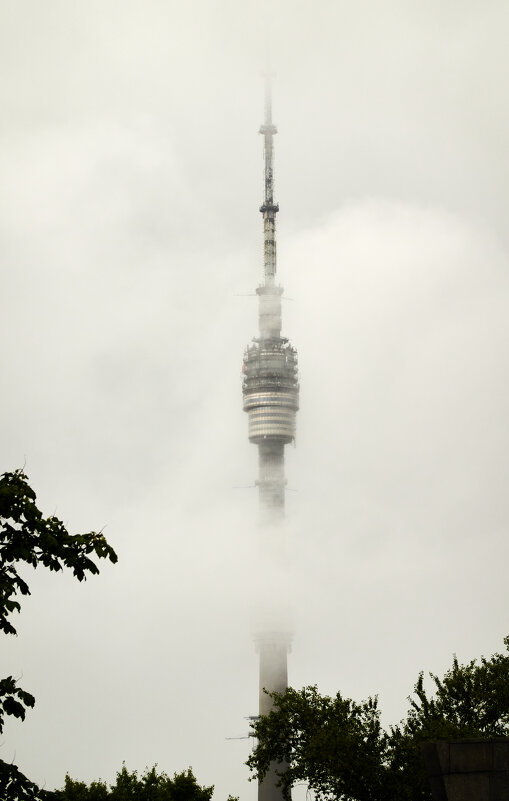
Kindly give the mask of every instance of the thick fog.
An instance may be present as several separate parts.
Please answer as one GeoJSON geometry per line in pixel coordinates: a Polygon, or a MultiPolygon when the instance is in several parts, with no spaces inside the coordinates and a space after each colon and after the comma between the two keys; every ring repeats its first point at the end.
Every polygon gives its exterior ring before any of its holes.
{"type": "Polygon", "coordinates": [[[282,609],[291,608],[295,641],[289,659],[289,683],[362,698],[378,692],[386,724],[401,719],[419,670],[441,672],[452,662],[500,650],[508,632],[509,302],[508,213],[509,149],[508,5],[504,2],[302,2],[110,0],[4,0],[0,7],[0,216],[2,255],[0,359],[2,365],[1,472],[24,466],[44,513],[59,515],[73,532],[103,528],[120,559],[80,586],[69,574],[27,573],[32,591],[15,622],[20,636],[2,642],[2,676],[12,672],[37,698],[24,723],[7,721],[0,754],[47,788],[62,786],[66,770],[75,778],[113,780],[124,759],[129,770],[155,764],[170,773],[192,766],[200,784],[216,784],[215,798],[254,799],[257,786],[247,783],[250,741],[225,739],[248,734],[246,716],[257,712],[257,659],[252,639],[253,620],[277,585],[282,609]],[[288,567],[273,575],[262,572],[257,546],[257,448],[249,444],[241,394],[242,353],[257,331],[256,285],[262,280],[262,178],[263,60],[269,20],[272,49],[278,219],[278,278],[285,288],[283,330],[299,351],[301,389],[296,448],[286,448],[288,567]]]}

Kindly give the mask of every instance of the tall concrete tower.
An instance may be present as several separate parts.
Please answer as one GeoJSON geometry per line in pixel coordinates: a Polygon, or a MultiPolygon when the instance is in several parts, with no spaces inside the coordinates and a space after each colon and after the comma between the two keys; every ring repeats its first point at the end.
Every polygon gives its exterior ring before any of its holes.
{"type": "MultiPolygon", "coordinates": [[[[273,137],[278,132],[272,121],[272,107],[270,75],[266,75],[265,88],[265,120],[260,129],[264,139],[264,199],[260,208],[263,218],[264,242],[264,268],[263,283],[256,288],[259,304],[259,335],[245,351],[243,369],[243,408],[248,414],[248,433],[250,442],[258,446],[259,466],[258,481],[261,533],[261,559],[269,571],[273,560],[284,559],[283,534],[280,524],[284,516],[285,492],[284,447],[295,439],[295,419],[299,404],[299,389],[297,367],[297,354],[287,338],[281,336],[281,305],[282,287],[276,284],[276,217],[279,207],[274,200],[274,154],[273,137]]],[[[271,700],[263,690],[283,692],[287,687],[287,656],[290,644],[291,633],[273,599],[269,599],[261,629],[255,636],[259,654],[259,715],[265,714],[270,710],[271,700]]],[[[282,793],[276,785],[278,779],[274,765],[258,788],[258,801],[281,801],[282,793]]]]}

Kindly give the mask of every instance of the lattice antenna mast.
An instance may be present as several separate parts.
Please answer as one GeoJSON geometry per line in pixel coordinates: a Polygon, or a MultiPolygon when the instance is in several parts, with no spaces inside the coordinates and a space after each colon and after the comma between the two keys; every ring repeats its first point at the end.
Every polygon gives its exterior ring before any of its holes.
{"type": "Polygon", "coordinates": [[[272,120],[272,95],[271,74],[269,70],[265,76],[265,120],[260,128],[260,132],[264,137],[264,155],[265,165],[264,186],[265,192],[264,201],[260,209],[263,215],[264,225],[264,280],[265,286],[274,286],[277,266],[276,235],[276,214],[279,210],[279,206],[274,201],[274,150],[273,137],[278,131],[272,120]]]}

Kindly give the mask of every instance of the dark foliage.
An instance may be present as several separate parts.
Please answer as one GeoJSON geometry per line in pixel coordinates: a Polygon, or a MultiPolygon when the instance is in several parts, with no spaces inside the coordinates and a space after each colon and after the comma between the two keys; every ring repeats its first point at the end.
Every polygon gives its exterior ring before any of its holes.
{"type": "MultiPolygon", "coordinates": [[[[406,719],[386,731],[382,729],[376,696],[359,704],[338,694],[333,698],[319,695],[316,686],[272,694],[275,709],[252,724],[257,744],[247,763],[255,778],[264,776],[272,763],[279,764],[280,782],[287,799],[294,784],[305,781],[320,799],[335,799],[339,801],[430,801],[431,796],[418,747],[422,741],[449,738],[509,736],[509,654],[496,654],[461,666],[455,656],[451,668],[442,679],[433,674],[434,694],[427,693],[422,672],[415,685],[406,719]]],[[[509,652],[509,636],[504,641],[509,652]]]]}
{"type": "Polygon", "coordinates": [[[158,773],[155,766],[146,770],[142,776],[138,776],[137,771],[129,772],[123,764],[122,770],[117,773],[115,784],[108,786],[103,781],[93,782],[89,785],[83,782],[76,781],[66,776],[64,788],[54,792],[53,797],[56,801],[210,801],[215,787],[199,787],[191,768],[170,778],[166,773],[158,773]]]}
{"type": "MultiPolygon", "coordinates": [[[[100,571],[92,557],[107,558],[113,562],[117,562],[117,555],[102,533],[92,532],[84,534],[71,535],[60,520],[54,516],[45,518],[35,504],[36,495],[28,483],[27,476],[19,470],[11,473],[4,473],[0,478],[0,632],[7,634],[16,634],[16,630],[10,618],[13,612],[20,612],[19,596],[31,594],[28,585],[19,573],[19,567],[24,563],[34,568],[41,565],[55,571],[70,568],[79,581],[85,580],[87,573],[96,574],[100,571]]],[[[21,801],[50,797],[21,774],[17,768],[0,760],[0,798],[4,800],[21,801]]],[[[13,676],[0,680],[0,734],[3,730],[5,717],[10,715],[24,720],[27,707],[34,707],[35,700],[33,696],[18,686],[13,676]]]]}
{"type": "Polygon", "coordinates": [[[116,553],[106,540],[102,533],[92,532],[76,535],[70,535],[63,523],[55,515],[45,518],[35,504],[36,495],[29,485],[25,474],[19,470],[12,473],[4,473],[0,478],[0,630],[7,634],[17,634],[9,616],[12,612],[21,610],[16,596],[30,594],[29,586],[19,574],[18,565],[25,563],[35,568],[42,565],[54,571],[70,568],[79,581],[85,580],[87,572],[95,575],[100,571],[91,557],[106,558],[113,562],[117,561],[116,553]]]}
{"type": "Polygon", "coordinates": [[[41,789],[21,773],[16,765],[6,763],[0,760],[0,798],[4,801],[51,801],[53,798],[53,793],[41,789]]]}

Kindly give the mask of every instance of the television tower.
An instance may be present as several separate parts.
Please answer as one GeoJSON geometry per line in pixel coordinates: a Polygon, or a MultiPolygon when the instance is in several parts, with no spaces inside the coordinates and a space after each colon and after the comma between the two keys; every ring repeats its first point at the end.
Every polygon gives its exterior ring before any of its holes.
{"type": "MultiPolygon", "coordinates": [[[[261,547],[262,571],[266,565],[270,572],[271,563],[281,557],[285,560],[281,522],[284,516],[285,494],[284,447],[295,440],[295,419],[299,404],[299,390],[297,366],[297,353],[287,338],[281,336],[281,297],[284,289],[276,283],[276,215],[280,207],[274,200],[274,153],[273,138],[277,131],[272,119],[271,76],[267,73],[265,83],[265,119],[259,131],[264,136],[264,199],[260,208],[263,218],[264,244],[264,281],[256,288],[259,304],[259,335],[245,351],[243,367],[243,408],[248,414],[248,434],[250,442],[258,446],[259,468],[257,483],[259,494],[260,520],[262,527],[261,547]]],[[[284,692],[288,686],[287,669],[287,655],[290,647],[291,633],[287,623],[281,621],[281,610],[269,607],[267,618],[255,638],[259,654],[259,715],[267,714],[271,708],[271,698],[264,692],[284,692]]],[[[258,801],[281,801],[282,793],[277,784],[276,766],[272,765],[264,780],[258,784],[258,801]]]]}

